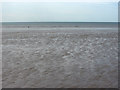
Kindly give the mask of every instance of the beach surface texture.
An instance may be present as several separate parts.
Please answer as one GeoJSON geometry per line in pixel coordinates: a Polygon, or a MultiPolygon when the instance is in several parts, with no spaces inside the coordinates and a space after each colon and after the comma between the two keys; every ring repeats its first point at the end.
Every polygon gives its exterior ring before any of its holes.
{"type": "Polygon", "coordinates": [[[28,30],[32,27],[30,27],[25,30],[23,30],[9,31],[9,27],[5,32],[4,27],[2,34],[2,87],[5,88],[117,88],[118,86],[118,34],[117,30],[88,30],[77,30],[72,29],[70,30],[63,30],[63,28],[60,30],[56,30],[56,27],[54,28],[55,30],[33,30],[34,28],[30,30],[28,30]]]}

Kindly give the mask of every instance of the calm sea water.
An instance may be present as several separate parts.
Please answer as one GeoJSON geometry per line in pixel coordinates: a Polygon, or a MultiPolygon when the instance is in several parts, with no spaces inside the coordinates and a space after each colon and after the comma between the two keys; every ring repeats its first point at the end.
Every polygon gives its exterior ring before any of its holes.
{"type": "Polygon", "coordinates": [[[105,29],[109,30],[115,28],[115,29],[118,28],[118,23],[116,22],[3,22],[2,24],[3,30],[83,30],[84,28],[84,31],[86,27],[87,31],[89,29],[90,31],[90,29],[94,30],[93,29],[97,30],[101,30],[105,29]]]}
{"type": "Polygon", "coordinates": [[[116,27],[118,23],[116,22],[3,22],[2,25],[18,25],[16,26],[20,25],[27,26],[29,25],[30,26],[34,25],[32,26],[36,25],[37,26],[76,26],[87,27],[91,26],[95,27],[93,26],[98,27],[96,26],[101,27],[99,26],[109,27],[113,26],[116,27]]]}

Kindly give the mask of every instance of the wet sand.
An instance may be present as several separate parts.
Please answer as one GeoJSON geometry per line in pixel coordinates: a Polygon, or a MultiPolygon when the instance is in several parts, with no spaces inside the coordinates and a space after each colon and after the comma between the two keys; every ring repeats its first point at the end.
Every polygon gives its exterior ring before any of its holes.
{"type": "Polygon", "coordinates": [[[88,31],[90,30],[74,30],[67,31],[65,30],[61,31],[55,30],[48,30],[40,31],[36,30],[22,31],[17,30],[19,31],[3,31],[2,36],[2,71],[3,69],[2,76],[3,74],[2,80],[2,84],[3,88],[58,88],[117,88],[118,86],[118,35],[117,31],[111,30],[105,30],[107,31],[101,30],[94,30],[88,31]]]}

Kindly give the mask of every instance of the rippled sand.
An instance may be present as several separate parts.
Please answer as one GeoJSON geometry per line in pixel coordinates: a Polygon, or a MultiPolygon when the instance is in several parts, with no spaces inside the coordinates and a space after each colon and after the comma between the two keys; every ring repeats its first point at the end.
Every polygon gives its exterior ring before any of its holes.
{"type": "Polygon", "coordinates": [[[3,83],[3,88],[15,88],[13,87],[20,88],[44,88],[42,87],[51,88],[101,88],[105,87],[110,88],[117,88],[118,84],[118,33],[114,31],[74,31],[70,32],[64,31],[65,32],[49,31],[24,31],[20,32],[18,31],[16,32],[3,32],[2,45],[3,45],[2,49],[3,49],[2,53],[3,75],[2,79],[3,83]]]}

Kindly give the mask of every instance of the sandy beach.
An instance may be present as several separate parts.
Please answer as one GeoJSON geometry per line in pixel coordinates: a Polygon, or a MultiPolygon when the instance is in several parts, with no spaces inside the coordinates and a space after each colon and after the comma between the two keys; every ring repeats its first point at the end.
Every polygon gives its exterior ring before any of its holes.
{"type": "Polygon", "coordinates": [[[19,31],[21,30],[13,31],[4,31],[3,29],[2,36],[2,84],[3,88],[117,88],[118,86],[118,32],[115,30],[80,30],[62,30],[42,30],[44,31],[33,30],[19,31]]]}

